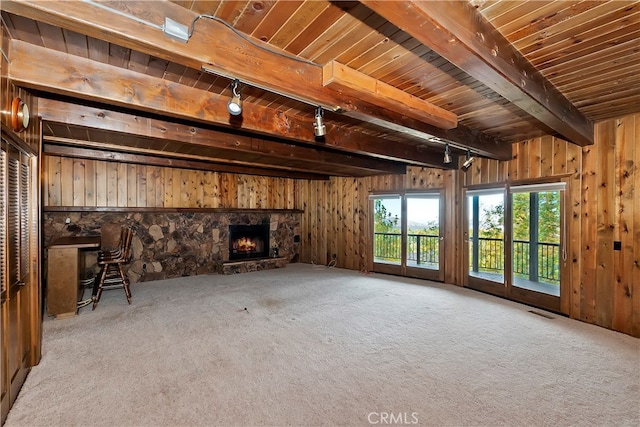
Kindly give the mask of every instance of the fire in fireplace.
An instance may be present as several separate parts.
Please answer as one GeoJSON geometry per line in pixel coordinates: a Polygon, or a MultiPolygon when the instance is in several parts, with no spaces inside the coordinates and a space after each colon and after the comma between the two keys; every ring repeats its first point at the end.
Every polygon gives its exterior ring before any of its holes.
{"type": "Polygon", "coordinates": [[[229,260],[247,259],[256,258],[264,258],[269,256],[269,238],[270,224],[258,224],[256,225],[229,225],[229,260]]]}

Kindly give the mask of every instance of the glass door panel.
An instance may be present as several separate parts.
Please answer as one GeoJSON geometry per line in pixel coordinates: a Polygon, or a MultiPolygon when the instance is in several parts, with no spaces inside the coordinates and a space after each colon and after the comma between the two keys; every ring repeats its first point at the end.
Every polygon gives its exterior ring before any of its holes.
{"type": "Polygon", "coordinates": [[[468,229],[469,276],[487,281],[504,284],[504,247],[505,231],[504,227],[505,215],[504,191],[499,189],[490,191],[485,190],[479,191],[471,191],[467,192],[468,218],[469,222],[468,229]]]}
{"type": "Polygon", "coordinates": [[[539,191],[521,191],[512,193],[512,222],[513,232],[512,251],[513,257],[512,270],[514,287],[520,288],[558,297],[560,296],[561,208],[561,190],[539,191]]]}
{"type": "Polygon", "coordinates": [[[408,268],[417,268],[435,270],[439,270],[441,262],[440,256],[442,252],[441,247],[442,241],[441,224],[440,217],[441,213],[440,194],[431,194],[427,195],[406,195],[407,210],[406,208],[407,223],[406,254],[406,264],[408,268]]]}
{"type": "MultiPolygon", "coordinates": [[[[399,269],[402,265],[403,254],[402,233],[402,199],[400,195],[386,195],[372,197],[373,211],[373,241],[374,269],[384,272],[388,270],[384,266],[397,266],[399,269]]],[[[400,270],[393,269],[388,272],[399,273],[400,270]]]]}
{"type": "Polygon", "coordinates": [[[444,196],[442,191],[435,190],[428,193],[419,193],[392,195],[381,195],[371,196],[373,219],[373,271],[434,280],[444,280],[443,256],[444,254],[442,201],[444,196]]]}

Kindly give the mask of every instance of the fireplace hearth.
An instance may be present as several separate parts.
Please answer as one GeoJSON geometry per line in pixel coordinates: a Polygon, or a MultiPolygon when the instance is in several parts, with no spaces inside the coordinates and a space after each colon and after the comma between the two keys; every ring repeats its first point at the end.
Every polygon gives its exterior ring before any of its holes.
{"type": "Polygon", "coordinates": [[[269,256],[269,244],[270,224],[259,224],[255,225],[229,225],[229,260],[240,260],[264,258],[269,256]]]}

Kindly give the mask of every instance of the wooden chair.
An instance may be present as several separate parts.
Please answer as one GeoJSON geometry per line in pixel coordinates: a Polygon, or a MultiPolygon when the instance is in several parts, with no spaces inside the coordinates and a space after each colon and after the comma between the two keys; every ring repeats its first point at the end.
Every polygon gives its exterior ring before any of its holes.
{"type": "Polygon", "coordinates": [[[120,232],[119,245],[114,249],[102,248],[98,254],[98,264],[100,267],[100,271],[96,277],[94,284],[92,297],[93,303],[92,309],[95,310],[104,289],[123,288],[129,305],[131,301],[130,283],[124,269],[124,265],[129,263],[131,256],[131,242],[133,233],[131,228],[122,226],[120,232]]]}

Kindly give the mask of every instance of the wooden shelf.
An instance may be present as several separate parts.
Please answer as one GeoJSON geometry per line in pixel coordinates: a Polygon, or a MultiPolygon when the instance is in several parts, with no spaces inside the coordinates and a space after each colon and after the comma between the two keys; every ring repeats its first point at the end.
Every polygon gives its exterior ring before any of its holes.
{"type": "Polygon", "coordinates": [[[43,208],[43,212],[142,212],[140,213],[149,212],[176,213],[186,212],[205,213],[294,213],[304,213],[304,210],[298,209],[261,209],[239,208],[172,208],[150,207],[89,207],[67,206],[47,206],[43,208]]]}

